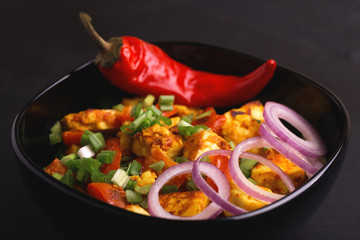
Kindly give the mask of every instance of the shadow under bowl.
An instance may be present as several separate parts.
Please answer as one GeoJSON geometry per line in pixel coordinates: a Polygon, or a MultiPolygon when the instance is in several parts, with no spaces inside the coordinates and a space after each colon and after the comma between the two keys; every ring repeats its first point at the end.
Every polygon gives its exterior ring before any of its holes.
{"type": "MultiPolygon", "coordinates": [[[[63,150],[57,146],[50,146],[48,140],[49,129],[53,123],[69,113],[81,111],[90,108],[108,108],[120,102],[122,98],[134,96],[118,89],[106,81],[92,61],[90,61],[65,76],[44,90],[26,105],[13,122],[12,133],[12,143],[24,180],[43,214],[69,238],[88,237],[102,237],[127,233],[137,237],[151,235],[170,238],[176,236],[223,236],[231,233],[240,234],[244,237],[260,238],[268,236],[282,238],[292,237],[311,216],[325,198],[338,174],[344,158],[350,135],[350,120],[346,109],[340,100],[330,91],[322,85],[307,77],[281,66],[277,67],[274,77],[256,98],[263,102],[274,101],[285,104],[305,117],[316,129],[324,140],[327,148],[326,163],[322,169],[300,188],[275,203],[252,212],[238,216],[198,221],[175,221],[139,215],[101,202],[63,184],[44,172],[43,168],[52,161],[57,152],[63,150]]],[[[156,44],[173,58],[196,69],[227,74],[244,75],[262,64],[265,60],[227,49],[202,44],[178,42],[156,44]]],[[[216,109],[221,112],[227,109],[216,109]]]]}

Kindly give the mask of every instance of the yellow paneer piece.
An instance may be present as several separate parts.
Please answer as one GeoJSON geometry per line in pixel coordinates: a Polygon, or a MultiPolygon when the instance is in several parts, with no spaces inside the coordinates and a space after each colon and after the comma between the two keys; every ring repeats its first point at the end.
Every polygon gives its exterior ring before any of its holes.
{"type": "Polygon", "coordinates": [[[210,130],[203,130],[203,131],[196,133],[191,136],[185,141],[184,148],[183,156],[188,159],[194,161],[203,153],[210,150],[223,149],[231,149],[230,145],[221,137],[215,133],[210,130]]]}
{"type": "Polygon", "coordinates": [[[91,131],[118,130],[121,125],[122,112],[117,110],[109,109],[90,109],[76,113],[72,113],[65,116],[61,121],[62,124],[65,130],[80,131],[88,130],[91,131]]]}
{"type": "Polygon", "coordinates": [[[150,214],[144,209],[138,205],[134,205],[130,204],[132,205],[126,205],[125,209],[129,211],[144,215],[150,216],[150,214]]]}
{"type": "MultiPolygon", "coordinates": [[[[230,181],[230,194],[229,201],[235,205],[249,211],[252,211],[258,209],[267,205],[268,203],[259,200],[247,194],[238,187],[234,181],[230,181]]],[[[228,212],[224,211],[225,216],[231,216],[233,215],[228,212]]],[[[262,189],[269,191],[271,190],[263,188],[262,189]]]]}
{"type": "Polygon", "coordinates": [[[132,152],[132,148],[133,138],[132,136],[125,133],[121,131],[119,131],[118,133],[117,131],[117,136],[120,140],[120,148],[124,156],[131,156],[132,152]]]}
{"type": "Polygon", "coordinates": [[[143,101],[145,99],[141,97],[135,97],[133,98],[123,98],[121,102],[121,104],[123,104],[125,106],[136,106],[138,103],[143,101]]]}
{"type": "Polygon", "coordinates": [[[224,114],[228,121],[229,120],[234,120],[234,118],[238,115],[246,114],[253,118],[253,119],[261,121],[264,121],[263,115],[264,107],[262,103],[258,100],[254,100],[245,104],[239,108],[237,109],[233,109],[229,111],[224,114]]]}
{"type": "Polygon", "coordinates": [[[257,100],[250,102],[237,109],[233,109],[225,113],[226,121],[222,128],[222,135],[226,141],[231,142],[238,144],[243,141],[247,139],[255,136],[259,136],[259,130],[260,124],[259,122],[263,121],[263,110],[264,108],[261,102],[257,100]]]}
{"type": "Polygon", "coordinates": [[[210,200],[205,194],[200,191],[188,191],[186,192],[178,192],[166,194],[160,194],[159,199],[161,206],[167,211],[172,214],[177,216],[188,217],[193,216],[199,213],[203,210],[210,204],[210,200]]]}
{"type": "Polygon", "coordinates": [[[188,107],[188,106],[183,105],[175,104],[175,108],[177,109],[177,114],[180,116],[187,116],[191,114],[193,114],[194,117],[199,114],[199,113],[201,110],[201,108],[188,107]]]}
{"type": "MultiPolygon", "coordinates": [[[[259,163],[251,170],[251,178],[256,181],[259,185],[271,189],[275,193],[281,194],[285,194],[289,193],[289,192],[285,185],[278,175],[274,171],[267,167],[259,163]]],[[[275,163],[278,166],[289,176],[293,183],[296,189],[300,186],[307,180],[307,176],[304,170],[303,170],[286,158],[276,151],[272,149],[265,150],[264,156],[275,163]]]]}
{"type": "Polygon", "coordinates": [[[157,177],[156,173],[152,172],[151,170],[147,170],[147,171],[142,172],[140,176],[134,175],[129,177],[133,180],[138,182],[137,183],[136,185],[142,187],[147,185],[152,184],[154,183],[157,177]]]}
{"type": "Polygon", "coordinates": [[[227,120],[223,126],[222,129],[222,135],[226,141],[230,142],[231,140],[234,144],[238,144],[243,141],[247,139],[252,137],[259,136],[259,131],[260,123],[256,120],[255,120],[248,115],[246,114],[242,114],[244,115],[238,115],[233,119],[235,120],[227,120]]]}
{"type": "Polygon", "coordinates": [[[160,147],[160,149],[166,153],[169,158],[173,160],[181,154],[184,146],[181,136],[173,134],[167,127],[156,124],[148,128],[143,129],[141,133],[135,134],[133,139],[132,150],[137,156],[142,157],[149,157],[151,154],[151,148],[154,146],[160,147]]]}

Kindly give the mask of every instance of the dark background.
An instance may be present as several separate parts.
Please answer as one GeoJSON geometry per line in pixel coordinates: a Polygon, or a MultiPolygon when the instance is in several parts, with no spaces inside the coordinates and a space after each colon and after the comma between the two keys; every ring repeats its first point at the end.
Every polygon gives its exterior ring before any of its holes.
{"type": "MultiPolygon", "coordinates": [[[[321,0],[317,1],[277,1],[273,0],[253,1],[205,1],[183,0],[163,1],[159,0],[127,1],[120,0],[108,1],[20,1],[2,1],[0,7],[0,76],[1,80],[0,95],[1,118],[0,197],[0,228],[2,236],[11,234],[9,239],[19,239],[23,237],[35,237],[39,239],[64,239],[63,233],[42,214],[24,183],[12,150],[10,139],[11,124],[16,115],[29,100],[46,87],[76,67],[93,58],[97,53],[97,49],[83,28],[78,18],[78,13],[83,10],[93,16],[95,28],[107,39],[112,36],[133,35],[148,41],[191,41],[217,45],[254,55],[265,59],[274,58],[279,64],[295,70],[314,79],[327,87],[341,99],[349,111],[352,123],[352,135],[346,158],[338,178],[332,190],[313,216],[293,239],[360,239],[360,209],[359,178],[360,164],[358,150],[360,136],[359,132],[360,30],[360,1],[321,0]]],[[[281,226],[273,225],[281,231],[281,226]]]]}

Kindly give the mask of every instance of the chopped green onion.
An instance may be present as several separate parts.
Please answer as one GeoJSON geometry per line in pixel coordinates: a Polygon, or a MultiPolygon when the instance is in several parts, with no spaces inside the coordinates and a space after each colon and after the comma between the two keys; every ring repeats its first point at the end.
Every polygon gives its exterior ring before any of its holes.
{"type": "Polygon", "coordinates": [[[177,163],[182,163],[190,161],[191,160],[186,159],[188,158],[182,157],[176,157],[174,161],[177,163]]]}
{"type": "Polygon", "coordinates": [[[258,185],[258,183],[254,180],[252,178],[248,177],[247,179],[251,182],[256,185],[258,185]]]}
{"type": "Polygon", "coordinates": [[[98,132],[90,135],[89,138],[90,143],[93,149],[96,153],[100,151],[101,149],[105,147],[105,141],[104,137],[102,133],[98,132]]]}
{"type": "Polygon", "coordinates": [[[162,114],[161,110],[160,110],[156,107],[153,105],[152,106],[151,104],[150,109],[156,116],[161,116],[162,114]]]}
{"type": "Polygon", "coordinates": [[[127,190],[134,190],[137,183],[137,181],[135,181],[130,178],[129,178],[127,183],[124,189],[127,190]]]}
{"type": "Polygon", "coordinates": [[[101,162],[102,163],[112,163],[116,155],[116,151],[104,150],[102,150],[97,156],[97,160],[101,162]]]}
{"type": "Polygon", "coordinates": [[[205,162],[210,162],[210,157],[208,156],[204,156],[206,157],[203,157],[199,160],[205,162]]]}
{"type": "Polygon", "coordinates": [[[64,175],[55,172],[55,173],[52,174],[52,178],[53,177],[58,180],[61,180],[63,176],[64,175]]]}
{"type": "Polygon", "coordinates": [[[165,162],[160,160],[160,161],[157,162],[153,164],[149,165],[150,168],[158,172],[159,173],[160,173],[165,164],[165,162]]]}
{"type": "Polygon", "coordinates": [[[177,125],[179,133],[182,136],[190,136],[195,133],[202,132],[200,131],[207,130],[208,128],[208,127],[204,125],[197,125],[193,126],[187,122],[183,120],[181,120],[177,125]]]}
{"type": "Polygon", "coordinates": [[[241,166],[240,167],[240,168],[245,177],[248,177],[246,178],[250,177],[250,170],[247,169],[241,166]]]}
{"type": "Polygon", "coordinates": [[[186,187],[188,191],[195,191],[199,190],[199,189],[194,182],[193,179],[191,179],[186,183],[186,187]]]}
{"type": "Polygon", "coordinates": [[[165,125],[170,126],[172,123],[171,119],[164,116],[159,116],[158,118],[158,122],[160,125],[164,125],[160,122],[163,122],[165,125]]]}
{"type": "Polygon", "coordinates": [[[50,129],[50,132],[53,133],[60,133],[60,134],[62,133],[62,129],[60,121],[56,121],[50,129]]]}
{"type": "Polygon", "coordinates": [[[138,204],[145,209],[148,209],[148,198],[146,195],[143,201],[138,204]]]}
{"type": "Polygon", "coordinates": [[[257,161],[251,159],[241,158],[240,161],[240,167],[242,167],[248,170],[251,170],[257,163],[257,161]]]}
{"type": "Polygon", "coordinates": [[[130,163],[126,172],[129,176],[136,175],[140,175],[140,173],[142,169],[142,164],[135,160],[130,163]]]}
{"type": "Polygon", "coordinates": [[[81,167],[80,168],[77,172],[76,177],[77,180],[81,182],[86,182],[87,178],[88,180],[89,174],[86,170],[85,168],[81,167]]]}
{"type": "Polygon", "coordinates": [[[172,111],[173,109],[173,105],[172,104],[170,105],[160,105],[160,110],[163,111],[172,111]]]}
{"type": "Polygon", "coordinates": [[[212,111],[210,110],[205,112],[204,112],[200,114],[195,117],[196,120],[207,117],[212,115],[212,111]]]}
{"type": "Polygon", "coordinates": [[[192,125],[184,120],[180,120],[178,124],[176,125],[179,127],[194,127],[192,125]]]}
{"type": "Polygon", "coordinates": [[[160,95],[159,98],[159,105],[163,105],[162,104],[166,105],[173,104],[175,100],[175,96],[173,95],[160,95]]]}
{"type": "Polygon", "coordinates": [[[145,107],[149,107],[149,106],[153,105],[153,104],[155,100],[155,96],[151,94],[149,94],[144,98],[143,102],[145,107]]]}
{"type": "Polygon", "coordinates": [[[91,145],[92,149],[97,153],[101,148],[105,147],[105,140],[102,133],[100,132],[94,133],[90,131],[86,130],[85,130],[81,138],[80,143],[82,146],[91,145]]]}
{"type": "MultiPolygon", "coordinates": [[[[149,106],[151,107],[147,107],[146,106],[145,111],[141,109],[141,111],[135,109],[132,114],[134,114],[135,118],[134,122],[133,120],[129,125],[124,125],[120,127],[120,130],[126,134],[130,135],[134,135],[136,133],[141,131],[146,128],[147,128],[156,124],[163,125],[163,124],[167,125],[171,125],[172,123],[171,119],[168,118],[161,115],[163,113],[153,105],[149,106]]],[[[139,104],[134,108],[140,109],[139,104]]]]}
{"type": "Polygon", "coordinates": [[[236,146],[234,142],[232,141],[230,141],[228,142],[232,150],[234,150],[236,146]]]}
{"type": "Polygon", "coordinates": [[[90,143],[89,136],[93,133],[88,130],[85,130],[81,137],[80,141],[80,145],[84,146],[89,145],[90,145],[90,143]]]}
{"type": "Polygon", "coordinates": [[[122,111],[123,110],[125,106],[122,104],[118,104],[116,105],[115,105],[111,108],[115,110],[122,111]]]}
{"type": "Polygon", "coordinates": [[[135,186],[134,191],[139,193],[143,195],[144,195],[148,194],[149,190],[150,192],[151,184],[148,184],[142,187],[140,186],[135,186]]]}
{"type": "Polygon", "coordinates": [[[164,185],[161,190],[161,193],[168,194],[166,193],[171,193],[178,192],[178,188],[177,185],[164,185]]]}
{"type": "Polygon", "coordinates": [[[121,187],[121,188],[125,188],[129,179],[130,179],[128,175],[125,171],[121,169],[117,169],[111,180],[112,183],[121,187]]]}
{"type": "Polygon", "coordinates": [[[91,172],[91,181],[93,182],[97,182],[112,183],[111,180],[116,172],[115,170],[110,171],[106,174],[102,173],[99,169],[97,169],[91,172]]]}
{"type": "Polygon", "coordinates": [[[126,196],[127,201],[131,203],[139,203],[143,201],[143,198],[141,194],[132,190],[125,190],[126,196]]]}
{"type": "Polygon", "coordinates": [[[81,161],[81,168],[83,168],[90,173],[95,170],[96,170],[97,168],[98,170],[101,165],[101,164],[97,159],[89,158],[82,158],[81,161]]]}
{"type": "Polygon", "coordinates": [[[159,98],[159,106],[161,111],[172,111],[173,109],[173,105],[175,98],[175,96],[173,95],[160,95],[159,98]]]}
{"type": "Polygon", "coordinates": [[[182,120],[190,124],[192,123],[193,115],[192,113],[187,116],[185,116],[185,115],[181,117],[181,121],[182,120]]]}
{"type": "Polygon", "coordinates": [[[77,154],[75,153],[71,153],[65,156],[60,159],[62,165],[66,165],[66,163],[70,160],[75,159],[77,158],[77,154]]]}
{"type": "Polygon", "coordinates": [[[80,169],[81,165],[81,159],[69,159],[63,163],[66,166],[70,169],[74,171],[78,171],[80,169]]]}
{"type": "Polygon", "coordinates": [[[131,116],[135,116],[133,117],[138,118],[143,111],[142,109],[143,107],[141,102],[138,103],[138,104],[131,109],[131,116]]]}
{"type": "Polygon", "coordinates": [[[62,141],[62,134],[60,133],[50,133],[49,136],[50,145],[54,145],[58,143],[61,143],[62,141]]]}
{"type": "Polygon", "coordinates": [[[75,186],[74,185],[74,175],[72,170],[70,169],[67,170],[67,171],[61,179],[60,181],[71,187],[75,186]]]}
{"type": "Polygon", "coordinates": [[[257,163],[257,161],[251,159],[241,158],[240,161],[240,165],[239,163],[240,168],[245,176],[248,177],[250,177],[251,170],[257,163]]]}
{"type": "Polygon", "coordinates": [[[134,129],[137,129],[141,124],[147,117],[147,115],[146,114],[142,114],[138,116],[130,125],[132,124],[134,129]]]}

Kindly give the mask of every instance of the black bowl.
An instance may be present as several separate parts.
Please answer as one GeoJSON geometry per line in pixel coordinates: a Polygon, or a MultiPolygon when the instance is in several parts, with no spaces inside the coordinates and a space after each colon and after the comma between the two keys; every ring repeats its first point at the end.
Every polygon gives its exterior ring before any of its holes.
{"type": "MultiPolygon", "coordinates": [[[[304,185],[289,195],[270,205],[246,214],[232,217],[198,221],[176,221],[144,216],[114,207],[92,198],[59,182],[44,172],[43,167],[50,163],[57,152],[62,150],[57,146],[50,146],[48,140],[49,129],[52,124],[66,114],[92,108],[107,108],[119,103],[122,98],[131,96],[108,83],[100,73],[94,63],[90,61],[54,83],[39,94],[17,115],[12,127],[12,143],[23,173],[24,180],[45,215],[57,226],[70,236],[103,236],[124,231],[143,236],[150,235],[166,237],[180,236],[194,230],[191,234],[202,236],[206,235],[213,236],[233,233],[254,238],[266,236],[277,237],[292,237],[310,217],[325,198],[338,173],[343,161],[350,134],[350,120],[345,107],[337,97],[322,85],[302,75],[281,66],[277,68],[274,77],[262,92],[256,98],[264,102],[270,100],[286,104],[309,120],[318,131],[324,140],[328,149],[325,166],[304,185]]],[[[159,43],[158,45],[172,57],[196,69],[205,70],[220,73],[243,75],[258,67],[264,60],[226,49],[201,44],[185,43],[159,43]]]]}

